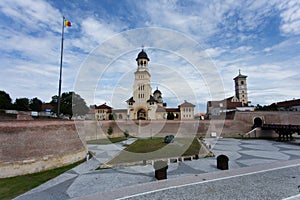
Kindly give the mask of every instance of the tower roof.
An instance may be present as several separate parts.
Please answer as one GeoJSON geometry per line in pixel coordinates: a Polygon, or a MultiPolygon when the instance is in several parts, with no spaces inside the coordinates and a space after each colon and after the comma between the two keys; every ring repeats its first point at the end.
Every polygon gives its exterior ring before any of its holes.
{"type": "Polygon", "coordinates": [[[160,90],[158,90],[158,86],[155,91],[154,90],[153,94],[159,93],[157,94],[162,94],[160,90]]]}
{"type": "Polygon", "coordinates": [[[126,101],[127,103],[132,102],[134,103],[136,101],[132,98],[134,97],[132,97],[126,101]]]}
{"type": "Polygon", "coordinates": [[[241,72],[241,70],[239,70],[239,75],[234,78],[233,80],[235,80],[239,78],[247,78],[247,76],[246,75],[242,75],[241,72]]]}
{"type": "Polygon", "coordinates": [[[150,60],[147,55],[145,51],[144,50],[143,48],[142,50],[138,55],[136,59],[136,61],[139,59],[147,59],[149,61],[150,60]]]}
{"type": "Polygon", "coordinates": [[[148,102],[157,102],[153,96],[151,94],[149,100],[146,101],[148,102]]]}

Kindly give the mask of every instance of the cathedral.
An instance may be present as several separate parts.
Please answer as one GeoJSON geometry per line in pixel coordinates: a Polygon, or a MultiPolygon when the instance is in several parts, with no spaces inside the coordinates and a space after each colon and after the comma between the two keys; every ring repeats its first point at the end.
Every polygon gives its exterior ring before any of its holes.
{"type": "Polygon", "coordinates": [[[207,104],[207,116],[210,120],[213,116],[219,116],[223,114],[227,114],[234,111],[254,111],[254,107],[250,105],[251,101],[248,101],[247,82],[247,76],[242,74],[240,70],[239,69],[239,74],[233,79],[234,81],[235,91],[235,95],[220,101],[208,101],[207,104]]]}
{"type": "Polygon", "coordinates": [[[184,120],[194,120],[194,109],[195,105],[186,101],[185,101],[176,108],[167,108],[167,104],[163,102],[162,93],[158,88],[152,93],[152,88],[150,82],[151,75],[149,71],[149,64],[148,66],[150,60],[143,48],[138,54],[136,60],[137,68],[134,74],[133,95],[126,101],[127,105],[127,109],[113,109],[109,106],[105,104],[98,106],[95,105],[95,116],[97,120],[107,120],[112,119],[120,120],[124,119],[137,120],[161,120],[165,119],[184,120]]]}

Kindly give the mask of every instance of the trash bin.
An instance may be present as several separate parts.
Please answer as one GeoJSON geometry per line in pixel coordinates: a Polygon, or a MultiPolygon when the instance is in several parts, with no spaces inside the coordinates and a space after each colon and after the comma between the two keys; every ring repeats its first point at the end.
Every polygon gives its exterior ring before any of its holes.
{"type": "Polygon", "coordinates": [[[217,158],[217,168],[221,170],[228,170],[229,167],[228,166],[229,158],[225,155],[219,155],[217,158]]]}
{"type": "Polygon", "coordinates": [[[154,164],[155,174],[155,178],[158,180],[167,179],[167,173],[168,165],[166,161],[160,160],[159,161],[155,161],[154,164]]]}

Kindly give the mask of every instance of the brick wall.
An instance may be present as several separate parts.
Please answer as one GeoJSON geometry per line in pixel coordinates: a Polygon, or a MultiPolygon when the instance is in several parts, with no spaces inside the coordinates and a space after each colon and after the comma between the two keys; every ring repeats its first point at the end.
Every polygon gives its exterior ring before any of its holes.
{"type": "Polygon", "coordinates": [[[6,177],[32,173],[66,165],[79,161],[85,157],[86,149],[84,142],[80,138],[75,126],[74,122],[70,121],[8,121],[0,123],[0,177],[6,177]]]}

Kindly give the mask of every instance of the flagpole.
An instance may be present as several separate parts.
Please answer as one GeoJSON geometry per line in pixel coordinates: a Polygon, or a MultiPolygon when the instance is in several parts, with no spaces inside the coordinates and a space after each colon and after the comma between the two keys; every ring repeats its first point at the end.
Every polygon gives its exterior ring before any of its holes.
{"type": "Polygon", "coordinates": [[[60,106],[61,98],[60,100],[61,92],[62,74],[62,70],[63,54],[63,49],[64,33],[64,26],[65,18],[63,15],[62,31],[61,46],[61,52],[60,67],[59,85],[58,93],[57,110],[57,116],[59,119],[60,115],[60,106]]]}

